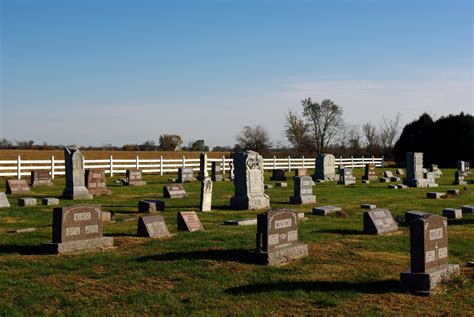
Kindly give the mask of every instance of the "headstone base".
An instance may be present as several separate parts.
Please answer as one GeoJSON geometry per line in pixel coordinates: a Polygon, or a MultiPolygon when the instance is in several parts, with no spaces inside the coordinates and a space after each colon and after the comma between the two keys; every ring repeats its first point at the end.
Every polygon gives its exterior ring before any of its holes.
{"type": "Polygon", "coordinates": [[[309,204],[316,203],[316,196],[314,195],[307,195],[305,196],[291,196],[290,199],[290,203],[293,204],[309,204]]]}
{"type": "Polygon", "coordinates": [[[269,208],[270,206],[270,199],[268,195],[262,194],[257,195],[247,196],[235,196],[231,197],[230,201],[230,205],[232,209],[241,210],[253,210],[269,208]]]}
{"type": "Polygon", "coordinates": [[[438,184],[434,183],[427,179],[404,179],[403,182],[403,184],[409,186],[409,187],[424,188],[431,188],[438,187],[438,184]]]}
{"type": "Polygon", "coordinates": [[[251,225],[256,225],[257,223],[257,218],[245,218],[243,219],[235,219],[223,221],[225,225],[240,226],[251,225]]]}
{"type": "Polygon", "coordinates": [[[94,190],[94,191],[89,190],[89,193],[93,195],[94,196],[111,196],[112,194],[113,193],[109,190],[96,190],[98,191],[94,190]]]}
{"type": "Polygon", "coordinates": [[[467,183],[467,181],[456,181],[452,183],[454,184],[452,185],[466,185],[467,183]]]}
{"type": "Polygon", "coordinates": [[[63,254],[75,252],[90,251],[100,250],[114,247],[113,246],[113,237],[102,237],[102,238],[74,241],[59,243],[48,243],[41,246],[42,250],[46,253],[53,254],[63,254]]]}
{"type": "Polygon", "coordinates": [[[49,186],[53,186],[53,184],[51,180],[38,180],[34,181],[31,185],[32,187],[49,186]]]}
{"type": "Polygon", "coordinates": [[[258,264],[269,265],[275,265],[284,264],[294,260],[300,259],[304,257],[308,256],[308,248],[306,244],[300,244],[295,246],[271,252],[266,252],[250,251],[253,253],[255,260],[258,264]]]}
{"type": "Polygon", "coordinates": [[[66,188],[63,192],[63,198],[67,199],[78,200],[91,200],[93,199],[93,195],[89,193],[86,187],[82,186],[80,187],[66,188]]]}
{"type": "Polygon", "coordinates": [[[127,186],[144,186],[146,185],[146,181],[135,181],[131,183],[126,183],[127,186]]]}
{"type": "Polygon", "coordinates": [[[430,295],[439,283],[450,280],[454,276],[459,275],[459,265],[455,264],[449,264],[447,268],[442,269],[438,270],[428,273],[413,273],[410,271],[402,272],[400,276],[401,283],[404,290],[420,295],[430,295]]]}
{"type": "Polygon", "coordinates": [[[57,198],[42,198],[42,205],[49,205],[47,206],[55,205],[59,205],[59,199],[57,198]]]}

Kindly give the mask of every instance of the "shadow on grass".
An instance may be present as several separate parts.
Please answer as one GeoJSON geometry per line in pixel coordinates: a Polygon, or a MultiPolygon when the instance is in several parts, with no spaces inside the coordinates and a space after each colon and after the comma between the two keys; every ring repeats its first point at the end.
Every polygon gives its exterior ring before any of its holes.
{"type": "Polygon", "coordinates": [[[474,224],[474,219],[459,219],[455,220],[449,220],[448,223],[449,226],[456,225],[467,225],[474,224]]]}
{"type": "Polygon", "coordinates": [[[104,233],[103,236],[112,237],[137,237],[137,234],[127,233],[104,233]]]}
{"type": "Polygon", "coordinates": [[[201,251],[179,252],[173,252],[137,258],[136,261],[140,262],[153,261],[165,261],[188,260],[207,260],[224,261],[228,261],[251,264],[256,264],[256,262],[253,254],[250,253],[249,250],[237,249],[229,249],[227,250],[207,250],[201,251]]]}
{"type": "Polygon", "coordinates": [[[0,254],[13,254],[17,253],[23,255],[41,255],[45,253],[41,250],[41,245],[21,245],[7,244],[5,245],[0,245],[0,254]]]}
{"type": "Polygon", "coordinates": [[[379,294],[391,292],[399,292],[400,287],[400,283],[398,280],[390,279],[390,280],[363,282],[344,282],[338,281],[334,282],[326,281],[287,281],[251,284],[227,289],[225,293],[235,295],[264,293],[278,291],[288,292],[295,291],[318,292],[333,292],[348,291],[371,294],[379,294]]]}
{"type": "Polygon", "coordinates": [[[311,233],[327,233],[331,234],[350,235],[363,235],[364,233],[363,231],[359,230],[341,229],[326,229],[322,230],[318,230],[310,232],[311,233]]]}

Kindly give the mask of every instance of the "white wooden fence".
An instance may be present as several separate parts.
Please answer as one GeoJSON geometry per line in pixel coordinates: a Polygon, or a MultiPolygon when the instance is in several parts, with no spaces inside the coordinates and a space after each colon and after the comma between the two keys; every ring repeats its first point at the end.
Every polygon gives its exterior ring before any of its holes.
{"type": "MultiPolygon", "coordinates": [[[[159,159],[140,159],[138,156],[134,159],[116,159],[111,156],[107,159],[91,160],[85,159],[84,165],[85,169],[103,169],[111,176],[118,174],[124,174],[127,169],[134,168],[140,169],[144,173],[152,173],[163,175],[164,173],[177,172],[178,168],[192,168],[196,171],[199,170],[200,160],[183,157],[179,159],[165,159],[161,155],[159,159]]],[[[19,155],[16,160],[0,160],[0,177],[15,177],[19,179],[23,176],[30,176],[32,170],[49,170],[53,179],[57,175],[65,175],[64,159],[58,160],[53,156],[47,160],[22,160],[19,155]]],[[[290,171],[297,168],[314,168],[315,162],[315,158],[292,158],[289,156],[286,158],[264,158],[264,170],[283,169],[290,171]]],[[[346,167],[363,167],[369,163],[374,163],[378,167],[383,166],[383,158],[366,157],[356,158],[344,158],[340,157],[335,160],[336,167],[342,165],[346,167]]],[[[229,164],[233,159],[223,157],[218,159],[212,158],[208,159],[209,168],[213,161],[218,162],[224,174],[229,168],[229,164]]]]}

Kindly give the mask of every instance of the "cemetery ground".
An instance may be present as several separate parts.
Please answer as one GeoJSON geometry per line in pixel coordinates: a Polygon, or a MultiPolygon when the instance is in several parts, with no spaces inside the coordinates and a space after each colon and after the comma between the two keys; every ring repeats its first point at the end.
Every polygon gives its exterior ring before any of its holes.
{"type": "MultiPolygon", "coordinates": [[[[189,315],[297,315],[301,314],[388,315],[474,315],[474,268],[466,267],[466,262],[474,260],[474,214],[464,215],[462,220],[449,220],[449,262],[461,265],[461,276],[440,288],[440,293],[427,297],[410,295],[400,290],[399,273],[410,267],[408,227],[402,226],[399,232],[388,235],[365,235],[362,231],[362,203],[370,203],[390,210],[396,218],[404,215],[405,211],[416,210],[440,214],[443,208],[474,204],[474,185],[453,186],[454,170],[444,169],[437,188],[387,189],[387,183],[362,184],[360,178],[364,169],[355,169],[357,185],[343,186],[335,182],[317,183],[314,188],[318,203],[310,205],[289,205],[289,198],[293,193],[292,173],[288,173],[288,187],[275,187],[265,191],[270,195],[272,208],[287,208],[306,213],[307,219],[299,222],[299,241],[309,246],[309,257],[283,266],[269,267],[252,263],[246,253],[255,246],[256,226],[223,226],[224,220],[256,217],[258,211],[230,211],[229,200],[234,191],[232,182],[214,182],[212,213],[198,213],[205,230],[201,232],[176,232],[177,211],[195,210],[199,208],[200,182],[184,183],[188,197],[181,199],[164,199],[167,208],[162,213],[173,236],[163,240],[136,237],[139,199],[162,198],[162,188],[173,175],[158,176],[145,174],[146,187],[131,187],[113,183],[124,175],[108,178],[108,187],[114,195],[83,202],[101,204],[104,211],[113,211],[116,222],[104,224],[104,235],[113,236],[116,248],[102,252],[65,255],[41,255],[40,244],[51,240],[52,206],[17,207],[17,196],[8,195],[12,208],[0,209],[0,315],[68,314],[73,315],[189,315]],[[311,215],[312,206],[333,205],[342,207],[345,214],[325,217],[311,215]],[[445,192],[452,188],[460,188],[463,194],[442,199],[426,199],[427,191],[445,192]],[[36,227],[34,232],[6,233],[11,229],[36,227]]],[[[33,188],[31,197],[59,197],[64,187],[64,178],[57,178],[53,187],[33,188]]],[[[265,173],[265,184],[273,184],[269,173],[265,173]]],[[[81,202],[61,200],[61,205],[77,204],[81,202]]],[[[5,191],[5,182],[3,178],[0,183],[0,191],[5,191]]],[[[383,169],[377,169],[380,177],[383,169]]]]}

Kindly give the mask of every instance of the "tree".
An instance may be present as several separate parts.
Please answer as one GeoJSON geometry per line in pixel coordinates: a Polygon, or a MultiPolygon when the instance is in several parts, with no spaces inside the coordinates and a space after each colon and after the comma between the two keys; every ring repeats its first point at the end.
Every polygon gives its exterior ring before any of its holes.
{"type": "Polygon", "coordinates": [[[389,119],[382,116],[382,122],[380,123],[379,130],[380,141],[384,151],[385,157],[393,159],[393,155],[392,151],[396,138],[399,135],[401,115],[397,114],[394,119],[389,119]]]}
{"type": "Polygon", "coordinates": [[[3,149],[11,148],[13,144],[11,141],[5,138],[4,138],[0,140],[0,148],[5,148],[3,149]]]}
{"type": "Polygon", "coordinates": [[[209,147],[205,145],[205,141],[203,140],[197,140],[191,143],[190,149],[193,151],[197,151],[204,152],[209,151],[209,147]]]}
{"type": "Polygon", "coordinates": [[[241,132],[241,134],[237,136],[238,145],[239,146],[235,148],[246,150],[252,150],[257,152],[263,155],[269,151],[272,145],[267,130],[259,125],[253,127],[245,126],[241,132]]]}
{"type": "Polygon", "coordinates": [[[161,150],[168,151],[176,151],[180,150],[180,146],[181,146],[183,142],[181,136],[174,134],[165,134],[160,136],[159,141],[159,147],[161,150]]]}
{"type": "Polygon", "coordinates": [[[285,128],[284,132],[289,142],[292,146],[294,151],[296,151],[299,155],[303,155],[311,153],[314,147],[311,141],[311,138],[309,130],[309,125],[303,121],[303,119],[299,117],[297,113],[291,110],[289,110],[285,117],[285,128]]]}
{"type": "Polygon", "coordinates": [[[155,142],[151,140],[147,140],[147,141],[140,145],[139,146],[139,150],[142,151],[152,151],[156,150],[156,144],[155,142]]]}
{"type": "Polygon", "coordinates": [[[362,126],[362,130],[367,148],[368,153],[370,156],[374,155],[375,148],[377,147],[379,139],[376,126],[369,122],[367,122],[362,126]]]}
{"type": "Polygon", "coordinates": [[[328,99],[323,100],[320,104],[312,102],[311,98],[308,98],[302,101],[303,110],[303,114],[310,124],[316,149],[316,153],[323,153],[336,135],[339,129],[343,124],[342,115],[343,111],[341,107],[337,105],[332,101],[328,99]]]}

